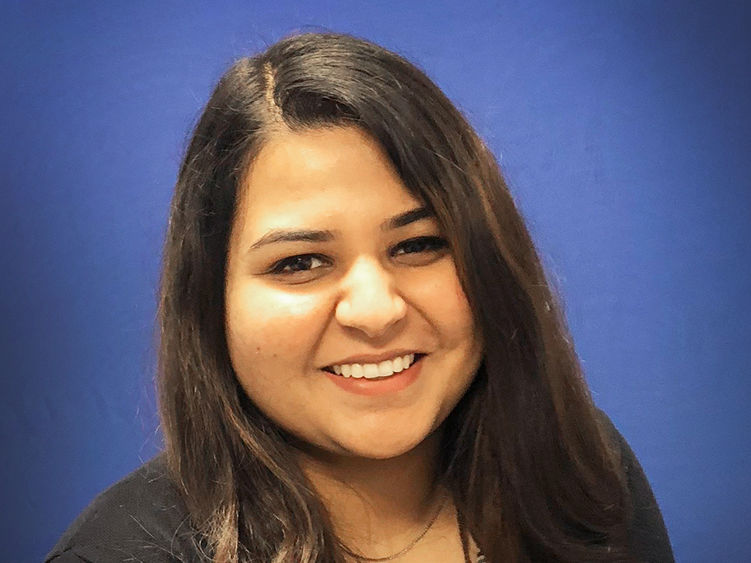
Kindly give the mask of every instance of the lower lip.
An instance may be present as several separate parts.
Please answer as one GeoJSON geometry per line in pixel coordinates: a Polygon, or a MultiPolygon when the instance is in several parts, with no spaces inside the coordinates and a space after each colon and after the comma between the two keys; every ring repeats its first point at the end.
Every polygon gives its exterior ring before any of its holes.
{"type": "Polygon", "coordinates": [[[420,372],[423,357],[416,361],[407,369],[403,371],[381,379],[377,379],[355,378],[351,377],[347,378],[324,371],[333,383],[345,390],[352,393],[361,395],[372,396],[395,393],[404,389],[411,385],[417,378],[420,372]]]}

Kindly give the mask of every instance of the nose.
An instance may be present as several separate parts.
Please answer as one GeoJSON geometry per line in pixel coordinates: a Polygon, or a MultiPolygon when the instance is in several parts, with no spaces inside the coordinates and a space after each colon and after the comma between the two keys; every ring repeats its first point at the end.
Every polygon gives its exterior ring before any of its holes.
{"type": "Polygon", "coordinates": [[[336,320],[343,326],[355,328],[372,338],[381,336],[405,316],[407,307],[405,302],[396,290],[393,276],[374,260],[360,258],[350,269],[342,282],[341,295],[335,311],[336,320]]]}

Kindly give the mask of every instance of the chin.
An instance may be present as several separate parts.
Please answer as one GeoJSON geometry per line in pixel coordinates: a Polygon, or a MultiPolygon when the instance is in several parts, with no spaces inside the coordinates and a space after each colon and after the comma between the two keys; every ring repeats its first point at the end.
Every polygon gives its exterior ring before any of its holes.
{"type": "Polygon", "coordinates": [[[378,435],[371,437],[367,440],[359,439],[351,439],[343,443],[339,442],[339,446],[351,456],[358,457],[365,459],[382,460],[395,458],[409,453],[418,449],[423,445],[427,445],[428,439],[432,434],[429,432],[406,436],[390,436],[378,435]]]}
{"type": "Polygon", "coordinates": [[[401,456],[411,451],[415,447],[393,447],[387,446],[385,447],[380,445],[370,448],[365,448],[361,446],[355,450],[351,448],[347,450],[351,456],[364,459],[381,460],[393,459],[401,456]]]}

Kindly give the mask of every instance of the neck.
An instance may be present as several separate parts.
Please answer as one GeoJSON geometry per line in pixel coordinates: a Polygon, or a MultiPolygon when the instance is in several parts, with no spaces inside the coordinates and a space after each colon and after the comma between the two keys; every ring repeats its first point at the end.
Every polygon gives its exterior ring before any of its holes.
{"type": "Polygon", "coordinates": [[[300,465],[327,509],[336,534],[350,548],[372,557],[382,556],[397,551],[418,535],[434,515],[443,493],[436,486],[437,463],[440,444],[440,433],[436,432],[411,451],[391,459],[369,459],[339,456],[325,452],[308,450],[300,452],[300,465]]]}

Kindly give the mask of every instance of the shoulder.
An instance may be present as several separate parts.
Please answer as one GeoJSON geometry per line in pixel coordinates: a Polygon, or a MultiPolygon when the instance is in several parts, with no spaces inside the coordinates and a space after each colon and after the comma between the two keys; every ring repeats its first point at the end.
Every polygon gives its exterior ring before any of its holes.
{"type": "Polygon", "coordinates": [[[120,561],[198,561],[200,552],[197,542],[197,536],[190,524],[187,510],[176,488],[169,477],[163,457],[159,456],[144,465],[96,497],[93,501],[70,526],[47,557],[46,561],[57,563],[79,561],[113,562],[120,561]]]}
{"type": "Polygon", "coordinates": [[[641,560],[651,562],[673,562],[674,558],[668,535],[659,507],[647,478],[639,462],[630,446],[605,413],[598,409],[598,415],[600,422],[609,436],[614,447],[618,449],[622,469],[625,475],[631,499],[632,513],[629,528],[629,541],[632,553],[641,560]]]}

